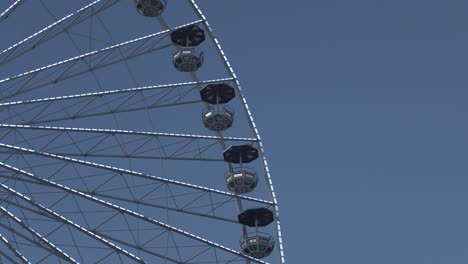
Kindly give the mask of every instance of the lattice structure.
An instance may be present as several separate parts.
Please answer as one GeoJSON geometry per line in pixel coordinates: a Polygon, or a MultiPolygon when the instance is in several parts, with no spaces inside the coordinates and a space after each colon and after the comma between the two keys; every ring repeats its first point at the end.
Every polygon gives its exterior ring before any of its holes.
{"type": "Polygon", "coordinates": [[[0,263],[285,263],[277,202],[261,140],[237,78],[204,15],[193,0],[181,1],[141,0],[128,1],[110,0],[78,1],[44,0],[40,1],[10,0],[0,2],[0,31],[2,36],[0,58],[0,263]],[[255,225],[255,235],[249,234],[251,212],[266,212],[268,220],[255,225]]]}

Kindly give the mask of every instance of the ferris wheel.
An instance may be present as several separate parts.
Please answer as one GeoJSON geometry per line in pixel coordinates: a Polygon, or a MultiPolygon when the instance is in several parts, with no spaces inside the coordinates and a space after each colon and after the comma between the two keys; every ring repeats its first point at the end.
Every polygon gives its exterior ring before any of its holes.
{"type": "Polygon", "coordinates": [[[237,78],[206,18],[194,0],[74,0],[4,0],[0,5],[0,263],[284,263],[283,245],[276,197],[260,137],[237,78]]]}

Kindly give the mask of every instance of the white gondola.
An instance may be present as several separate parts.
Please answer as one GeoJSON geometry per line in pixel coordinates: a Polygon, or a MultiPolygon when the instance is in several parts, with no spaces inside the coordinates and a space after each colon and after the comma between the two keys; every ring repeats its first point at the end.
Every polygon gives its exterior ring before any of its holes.
{"type": "Polygon", "coordinates": [[[249,233],[242,237],[241,242],[241,248],[243,253],[247,255],[255,258],[260,259],[267,257],[272,251],[275,245],[275,241],[272,236],[268,235],[269,234],[258,232],[253,233],[249,233]]]}
{"type": "Polygon", "coordinates": [[[231,127],[234,121],[234,111],[226,107],[210,107],[204,111],[202,115],[204,126],[213,131],[222,131],[226,130],[231,127]]]}
{"type": "Polygon", "coordinates": [[[172,56],[173,63],[176,69],[182,72],[194,72],[198,70],[202,66],[203,62],[203,52],[199,50],[192,48],[181,48],[183,49],[178,49],[173,52],[173,58],[172,56]]]}
{"type": "Polygon", "coordinates": [[[164,10],[166,6],[166,4],[165,0],[134,0],[134,3],[137,10],[139,14],[143,16],[150,17],[156,17],[160,15],[164,10]]]}
{"type": "Polygon", "coordinates": [[[255,171],[248,168],[244,167],[242,168],[236,169],[232,172],[228,172],[225,178],[227,188],[232,192],[239,194],[243,194],[248,193],[254,190],[258,183],[258,177],[255,171]]]}

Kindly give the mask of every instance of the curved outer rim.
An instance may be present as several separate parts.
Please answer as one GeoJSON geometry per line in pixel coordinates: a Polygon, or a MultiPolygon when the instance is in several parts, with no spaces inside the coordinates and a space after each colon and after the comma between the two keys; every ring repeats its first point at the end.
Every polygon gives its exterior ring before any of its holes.
{"type": "Polygon", "coordinates": [[[202,22],[208,30],[208,34],[222,60],[223,63],[230,76],[235,80],[235,87],[242,101],[243,109],[249,120],[249,124],[257,140],[260,147],[259,155],[262,161],[270,196],[274,203],[275,225],[277,236],[277,244],[279,248],[278,252],[280,261],[281,264],[285,263],[284,249],[281,230],[278,204],[271,177],[268,165],[268,163],[264,154],[264,150],[260,135],[246,100],[244,96],[239,82],[234,71],[229,62],[221,46],[207,20],[203,13],[194,0],[187,0],[202,21],[202,22]]]}

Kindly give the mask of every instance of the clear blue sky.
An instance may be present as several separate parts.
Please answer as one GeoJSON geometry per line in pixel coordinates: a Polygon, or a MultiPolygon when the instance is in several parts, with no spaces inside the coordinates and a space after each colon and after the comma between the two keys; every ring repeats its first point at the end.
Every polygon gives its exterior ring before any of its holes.
{"type": "Polygon", "coordinates": [[[415,264],[468,264],[467,133],[467,93],[468,2],[459,0],[440,1],[428,0],[363,1],[334,0],[298,1],[198,1],[218,35],[244,87],[265,144],[279,198],[288,263],[415,264]]]}

